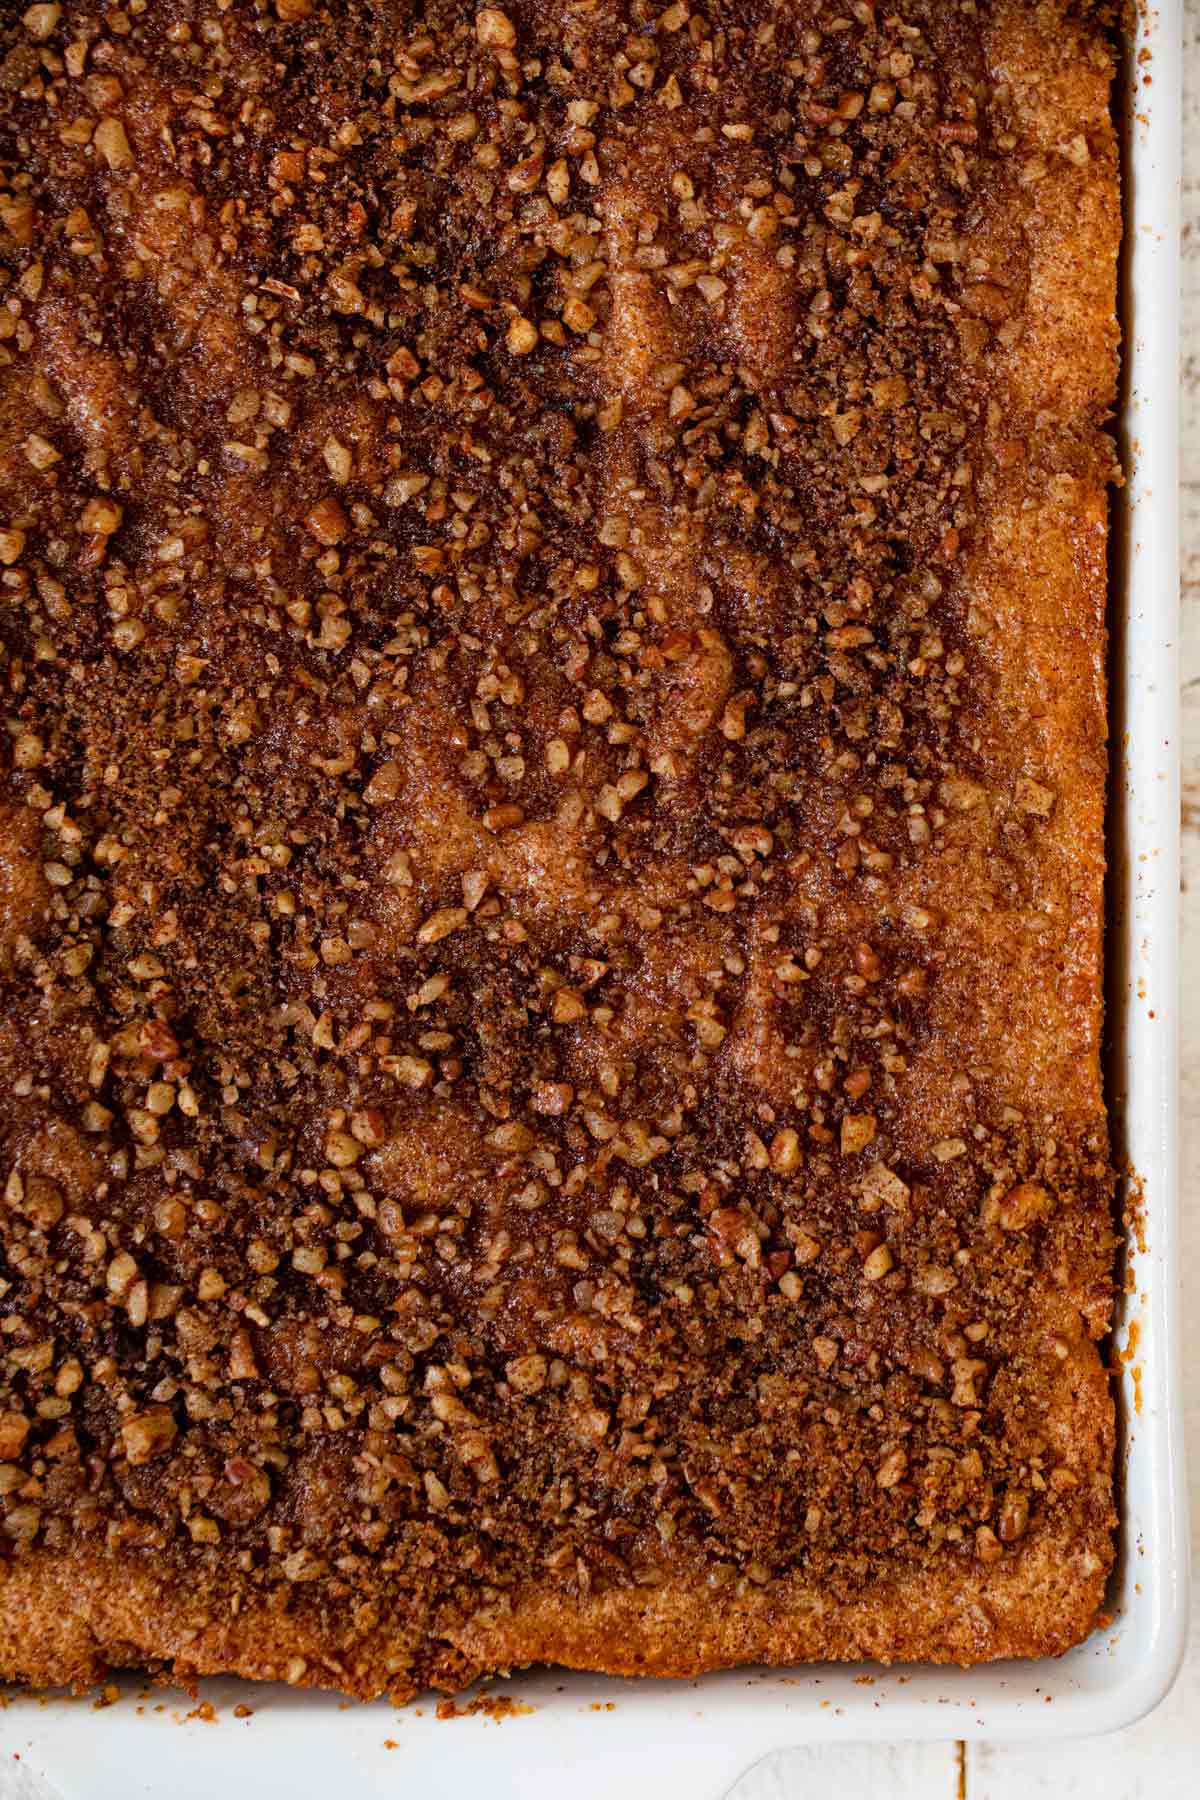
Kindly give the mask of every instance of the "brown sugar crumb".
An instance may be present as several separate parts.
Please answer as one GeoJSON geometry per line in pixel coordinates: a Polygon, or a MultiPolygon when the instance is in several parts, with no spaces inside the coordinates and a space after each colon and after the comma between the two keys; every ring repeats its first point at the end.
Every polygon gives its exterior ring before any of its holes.
{"type": "Polygon", "coordinates": [[[536,1709],[528,1704],[514,1699],[508,1695],[494,1696],[483,1693],[461,1706],[449,1698],[437,1702],[436,1717],[442,1721],[482,1714],[497,1723],[509,1718],[533,1715],[536,1709]]]}
{"type": "Polygon", "coordinates": [[[1060,1652],[1093,1627],[1111,1559],[1113,1415],[1098,1351],[1112,1300],[1111,1177],[1099,1073],[1107,416],[1114,397],[1117,202],[1109,7],[1084,0],[824,5],[824,1],[376,6],[361,0],[140,0],[121,9],[7,8],[0,37],[0,679],[0,1678],[86,1685],[134,1665],[186,1684],[214,1671],[400,1699],[534,1661],[648,1674],[824,1657],[963,1661],[1060,1652]]]}

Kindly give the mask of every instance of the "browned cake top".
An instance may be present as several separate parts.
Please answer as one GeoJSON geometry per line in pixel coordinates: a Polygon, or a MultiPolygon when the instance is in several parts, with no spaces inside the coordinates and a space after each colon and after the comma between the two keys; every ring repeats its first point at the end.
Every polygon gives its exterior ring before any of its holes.
{"type": "Polygon", "coordinates": [[[264,1603],[321,1621],[332,1648],[313,1678],[371,1687],[339,1654],[368,1613],[410,1621],[413,1649],[372,1683],[404,1689],[438,1666],[421,1641],[536,1590],[567,1609],[608,1590],[700,1580],[730,1603],[794,1578],[847,1603],[911,1569],[1000,1565],[1039,1532],[1107,1554],[1107,1427],[1060,1409],[1063,1364],[1091,1373],[1109,1297],[1108,1171],[1097,1073],[1105,410],[1111,389],[1111,224],[1112,147],[1104,110],[1110,56],[1094,5],[567,0],[565,4],[128,0],[125,8],[9,7],[0,76],[0,550],[7,756],[0,856],[0,1496],[9,1558],[130,1557],[232,1611],[264,1603]],[[1043,183],[1093,232],[1098,288],[1077,271],[1084,366],[1045,324],[1056,302],[1037,286],[1043,183]],[[1034,20],[1046,86],[999,65],[1034,20]],[[1028,523],[1024,577],[986,582],[1028,523]]]}

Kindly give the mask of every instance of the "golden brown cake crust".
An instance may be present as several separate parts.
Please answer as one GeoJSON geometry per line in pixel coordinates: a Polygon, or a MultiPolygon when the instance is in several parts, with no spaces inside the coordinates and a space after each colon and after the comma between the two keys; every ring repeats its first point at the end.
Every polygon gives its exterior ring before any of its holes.
{"type": "Polygon", "coordinates": [[[101,16],[67,3],[5,13],[0,49],[0,618],[7,732],[0,829],[0,1678],[86,1684],[130,1664],[183,1678],[217,1670],[396,1696],[532,1661],[657,1675],[824,1658],[973,1662],[1064,1651],[1095,1624],[1112,1555],[1112,1408],[1099,1351],[1111,1302],[1111,1185],[1100,1077],[1106,513],[1119,221],[1108,8],[1076,0],[646,7],[637,0],[508,5],[134,0],[101,16]]]}

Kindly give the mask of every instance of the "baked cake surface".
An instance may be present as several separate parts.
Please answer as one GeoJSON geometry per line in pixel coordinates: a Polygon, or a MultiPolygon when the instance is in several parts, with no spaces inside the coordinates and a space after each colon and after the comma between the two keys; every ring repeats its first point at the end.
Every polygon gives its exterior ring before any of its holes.
{"type": "Polygon", "coordinates": [[[972,1661],[1060,1652],[1093,1627],[1111,1559],[1113,1417],[1102,1360],[1114,1239],[1100,1070],[1106,516],[1118,212],[1108,9],[1079,0],[698,0],[514,0],[478,10],[460,0],[130,0],[109,9],[65,2],[5,8],[0,65],[0,605],[5,715],[0,841],[0,1676],[86,1685],[112,1666],[250,1675],[397,1696],[531,1661],[656,1674],[823,1657],[972,1661]]]}

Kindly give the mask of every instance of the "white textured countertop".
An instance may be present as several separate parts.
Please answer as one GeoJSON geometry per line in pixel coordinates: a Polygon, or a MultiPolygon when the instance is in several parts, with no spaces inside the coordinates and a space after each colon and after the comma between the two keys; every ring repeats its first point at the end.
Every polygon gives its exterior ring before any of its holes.
{"type": "MultiPolygon", "coordinates": [[[[1105,1738],[1050,1746],[928,1744],[798,1750],[768,1758],[737,1786],[737,1800],[947,1800],[1153,1800],[1196,1800],[1200,1795],[1200,1583],[1194,1582],[1190,1655],[1173,1692],[1155,1713],[1135,1727],[1105,1738]]],[[[1184,897],[1183,988],[1185,997],[1200,995],[1200,0],[1187,0],[1185,16],[1184,346],[1183,497],[1184,897]]],[[[1193,1562],[1200,1570],[1200,1005],[1185,1009],[1183,1041],[1183,1174],[1185,1225],[1184,1314],[1186,1404],[1191,1478],[1193,1562]]],[[[0,1800],[54,1800],[53,1791],[29,1775],[18,1760],[0,1759],[0,1800]]],[[[624,1800],[651,1800],[628,1791],[624,1800]]],[[[229,1800],[243,1800],[231,1787],[229,1800]]]]}

